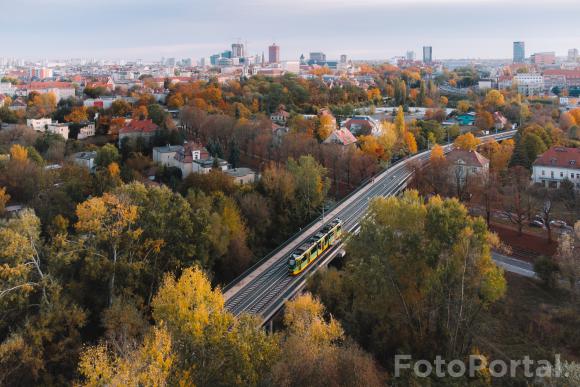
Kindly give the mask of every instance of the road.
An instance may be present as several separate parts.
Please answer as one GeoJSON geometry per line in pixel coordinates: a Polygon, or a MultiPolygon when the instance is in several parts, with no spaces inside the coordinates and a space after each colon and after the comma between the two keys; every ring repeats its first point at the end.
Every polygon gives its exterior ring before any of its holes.
{"type": "MultiPolygon", "coordinates": [[[[333,258],[343,246],[335,246],[321,256],[302,273],[294,277],[289,275],[287,269],[287,261],[289,254],[327,222],[339,217],[344,221],[344,230],[348,232],[356,232],[359,221],[366,211],[370,200],[374,197],[396,195],[406,187],[412,175],[409,165],[418,161],[423,162],[428,160],[430,152],[426,151],[397,163],[381,173],[342,201],[332,210],[325,215],[324,220],[320,219],[312,223],[244,273],[230,284],[224,288],[224,297],[226,301],[226,308],[234,314],[249,313],[259,315],[267,322],[283,305],[286,300],[292,298],[304,285],[307,278],[311,275],[321,266],[333,258]]],[[[499,140],[512,137],[516,131],[510,131],[481,138],[485,141],[494,138],[499,140]]],[[[444,150],[449,151],[450,146],[446,146],[444,150]]]]}
{"type": "Polygon", "coordinates": [[[510,272],[530,278],[536,278],[537,276],[533,268],[533,264],[520,260],[510,257],[504,255],[493,251],[492,255],[493,259],[497,265],[501,267],[506,271],[510,272]]]}

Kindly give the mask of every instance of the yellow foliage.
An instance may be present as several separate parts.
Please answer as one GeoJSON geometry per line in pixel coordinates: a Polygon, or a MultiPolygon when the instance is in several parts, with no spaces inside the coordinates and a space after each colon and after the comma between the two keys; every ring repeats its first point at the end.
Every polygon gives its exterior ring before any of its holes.
{"type": "Polygon", "coordinates": [[[471,151],[475,150],[477,147],[481,142],[480,140],[475,137],[472,133],[466,133],[468,134],[461,135],[456,138],[454,142],[454,144],[457,149],[471,151]]]}
{"type": "Polygon", "coordinates": [[[0,187],[0,215],[4,212],[5,208],[5,206],[10,199],[10,195],[7,193],[5,188],[4,187],[0,187]]]}
{"type": "Polygon", "coordinates": [[[505,99],[503,95],[499,91],[494,89],[495,90],[490,90],[487,94],[484,101],[485,105],[495,108],[502,106],[505,104],[505,99]]]}
{"type": "Polygon", "coordinates": [[[10,151],[11,159],[16,161],[23,162],[27,160],[28,158],[28,150],[22,146],[18,144],[15,144],[11,146],[10,151]]]}
{"type": "Polygon", "coordinates": [[[430,161],[435,162],[443,160],[445,160],[445,156],[443,148],[439,144],[435,144],[431,151],[430,157],[430,161]]]}
{"type": "Polygon", "coordinates": [[[310,294],[306,293],[292,301],[286,303],[284,318],[284,324],[288,329],[288,334],[293,334],[318,345],[328,344],[344,338],[344,333],[339,323],[335,320],[331,318],[327,323],[324,318],[324,306],[310,294]]]}
{"type": "Polygon", "coordinates": [[[70,122],[78,123],[87,121],[88,120],[88,116],[87,109],[84,105],[79,107],[73,107],[71,113],[65,116],[65,121],[70,122]]]}
{"type": "Polygon", "coordinates": [[[119,165],[115,162],[112,162],[107,168],[109,173],[112,177],[116,177],[120,175],[120,169],[119,165]]]}
{"type": "Polygon", "coordinates": [[[415,137],[412,132],[405,132],[404,136],[405,144],[409,153],[413,154],[417,152],[419,150],[418,149],[415,137]]]}

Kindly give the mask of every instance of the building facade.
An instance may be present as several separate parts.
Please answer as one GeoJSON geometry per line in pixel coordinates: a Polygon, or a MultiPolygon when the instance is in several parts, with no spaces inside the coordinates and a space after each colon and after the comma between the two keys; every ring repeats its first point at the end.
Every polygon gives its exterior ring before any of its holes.
{"type": "Polygon", "coordinates": [[[517,41],[513,43],[513,63],[524,63],[525,61],[525,42],[521,41],[517,41]]]}
{"type": "Polygon", "coordinates": [[[423,62],[426,64],[431,64],[433,60],[432,51],[432,47],[430,46],[424,46],[423,49],[423,62]]]}
{"type": "Polygon", "coordinates": [[[274,43],[270,47],[269,45],[268,53],[269,63],[279,63],[280,61],[280,47],[274,43]]]}
{"type": "Polygon", "coordinates": [[[576,190],[580,190],[580,148],[568,148],[556,146],[551,148],[537,158],[533,165],[532,179],[534,183],[537,183],[549,188],[559,188],[563,180],[568,180],[573,183],[576,190]]]}

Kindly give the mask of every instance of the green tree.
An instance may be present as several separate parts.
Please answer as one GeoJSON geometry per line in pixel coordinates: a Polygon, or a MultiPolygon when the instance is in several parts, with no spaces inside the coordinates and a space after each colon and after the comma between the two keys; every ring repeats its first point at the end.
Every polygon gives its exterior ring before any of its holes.
{"type": "Polygon", "coordinates": [[[330,180],[326,177],[327,173],[327,169],[317,163],[315,159],[311,156],[301,156],[298,160],[290,159],[287,167],[294,180],[295,186],[295,193],[297,201],[297,215],[298,219],[305,221],[314,216],[323,204],[330,185],[330,180]]]}
{"type": "Polygon", "coordinates": [[[110,144],[106,144],[97,150],[97,155],[95,161],[96,165],[104,168],[108,167],[111,163],[120,161],[120,157],[118,149],[114,145],[110,144]]]}

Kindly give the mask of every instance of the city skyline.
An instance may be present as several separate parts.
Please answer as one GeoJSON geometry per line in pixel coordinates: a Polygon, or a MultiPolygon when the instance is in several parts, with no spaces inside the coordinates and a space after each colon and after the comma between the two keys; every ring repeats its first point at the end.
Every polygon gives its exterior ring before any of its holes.
{"type": "Polygon", "coordinates": [[[197,1],[172,0],[159,4],[150,1],[120,0],[115,2],[105,0],[89,8],[71,0],[54,0],[46,1],[25,0],[4,5],[0,21],[11,38],[4,45],[0,56],[28,59],[59,59],[77,57],[107,59],[136,59],[153,60],[162,57],[191,57],[197,59],[225,49],[238,39],[247,44],[246,51],[249,55],[268,53],[268,46],[275,42],[280,47],[280,60],[296,60],[302,54],[318,51],[325,52],[329,58],[338,59],[341,54],[348,54],[351,59],[378,60],[404,55],[409,49],[419,54],[423,46],[433,46],[433,59],[507,59],[512,57],[512,41],[526,41],[526,54],[544,51],[555,51],[558,56],[566,56],[568,49],[577,47],[580,37],[569,33],[569,27],[575,22],[574,15],[580,12],[580,5],[570,0],[557,0],[547,5],[537,1],[527,2],[516,0],[507,4],[495,0],[477,1],[466,4],[453,0],[414,0],[410,2],[367,0],[353,4],[344,4],[334,0],[294,1],[245,0],[231,4],[222,0],[200,6],[197,1]],[[28,10],[25,18],[15,17],[23,6],[28,10]],[[536,29],[529,26],[529,20],[541,20],[536,29]],[[490,20],[503,28],[490,29],[490,20]],[[47,19],[51,20],[50,28],[45,27],[47,19]],[[107,25],[98,24],[107,19],[107,25]],[[548,38],[545,30],[551,30],[548,38]]]}

